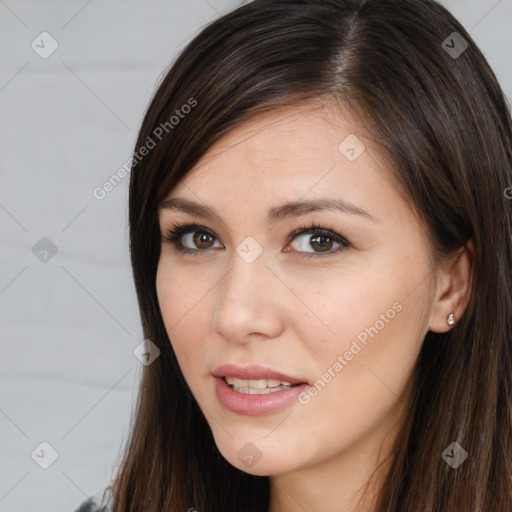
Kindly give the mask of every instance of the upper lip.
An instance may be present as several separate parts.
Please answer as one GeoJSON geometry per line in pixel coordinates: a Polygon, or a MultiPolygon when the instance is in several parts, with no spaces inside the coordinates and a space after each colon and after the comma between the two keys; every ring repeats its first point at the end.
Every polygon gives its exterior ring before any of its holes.
{"type": "Polygon", "coordinates": [[[212,373],[216,377],[222,378],[226,376],[231,376],[243,379],[250,379],[254,380],[259,379],[277,379],[294,384],[306,383],[307,382],[303,379],[287,375],[279,371],[274,370],[270,368],[254,364],[245,366],[241,366],[230,363],[219,365],[212,373]]]}

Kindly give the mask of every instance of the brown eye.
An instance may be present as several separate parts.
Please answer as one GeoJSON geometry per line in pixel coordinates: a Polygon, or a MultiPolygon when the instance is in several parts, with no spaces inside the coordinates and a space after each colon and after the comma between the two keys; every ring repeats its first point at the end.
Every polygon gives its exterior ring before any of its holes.
{"type": "Polygon", "coordinates": [[[302,255],[307,257],[322,256],[329,256],[350,247],[350,243],[345,238],[333,231],[329,230],[314,225],[295,232],[290,243],[294,250],[302,255]]]}
{"type": "Polygon", "coordinates": [[[319,235],[311,237],[309,242],[313,248],[318,249],[319,252],[323,252],[331,250],[334,242],[330,237],[323,235],[319,235]]]}
{"type": "Polygon", "coordinates": [[[174,224],[166,236],[162,237],[162,241],[176,245],[177,250],[183,253],[196,254],[211,252],[209,250],[217,242],[216,248],[223,247],[214,235],[208,230],[200,225],[194,224],[180,225],[174,224]]]}
{"type": "Polygon", "coordinates": [[[196,231],[193,235],[193,242],[196,246],[197,248],[202,249],[206,249],[212,246],[214,242],[213,237],[207,233],[196,231]]]}

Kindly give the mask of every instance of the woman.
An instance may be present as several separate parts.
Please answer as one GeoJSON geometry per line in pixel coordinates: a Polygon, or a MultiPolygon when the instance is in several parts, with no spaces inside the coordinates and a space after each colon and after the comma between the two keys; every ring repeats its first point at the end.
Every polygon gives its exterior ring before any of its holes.
{"type": "Polygon", "coordinates": [[[131,433],[118,474],[102,500],[91,500],[78,510],[226,512],[280,512],[329,510],[387,512],[510,512],[512,508],[512,279],[511,206],[508,191],[512,185],[512,134],[510,114],[497,80],[470,36],[445,8],[430,0],[255,0],[212,22],[185,48],[161,83],[144,117],[132,165],[129,209],[132,264],[148,353],[131,433]]]}

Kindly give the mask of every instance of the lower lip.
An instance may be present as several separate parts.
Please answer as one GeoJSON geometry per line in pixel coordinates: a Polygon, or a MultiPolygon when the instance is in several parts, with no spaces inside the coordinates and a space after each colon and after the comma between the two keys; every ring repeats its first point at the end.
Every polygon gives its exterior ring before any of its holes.
{"type": "Polygon", "coordinates": [[[289,389],[258,395],[241,393],[230,388],[223,378],[215,377],[216,392],[218,399],[223,406],[232,412],[252,416],[256,416],[268,414],[282,409],[298,399],[298,396],[307,388],[307,384],[301,384],[289,389]]]}

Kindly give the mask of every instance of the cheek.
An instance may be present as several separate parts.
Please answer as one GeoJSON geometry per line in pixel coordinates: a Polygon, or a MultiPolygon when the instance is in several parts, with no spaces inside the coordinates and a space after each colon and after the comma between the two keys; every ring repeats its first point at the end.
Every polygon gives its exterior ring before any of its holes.
{"type": "Polygon", "coordinates": [[[396,258],[378,258],[379,264],[368,265],[365,272],[354,273],[312,295],[311,310],[318,311],[320,320],[308,310],[299,327],[301,339],[307,340],[310,358],[316,370],[316,378],[321,380],[332,392],[320,390],[318,394],[330,395],[333,404],[343,402],[343,408],[353,408],[370,396],[376,399],[386,393],[394,398],[389,389],[395,390],[397,394],[403,389],[417,358],[428,324],[429,281],[419,279],[428,268],[418,269],[417,263],[396,258]]]}
{"type": "Polygon", "coordinates": [[[424,286],[408,296],[401,289],[394,292],[366,294],[351,296],[353,300],[342,299],[339,303],[345,303],[347,308],[331,319],[337,336],[323,336],[323,343],[311,346],[311,354],[315,359],[318,372],[313,386],[318,390],[312,392],[311,399],[318,411],[335,411],[342,425],[352,425],[354,433],[365,426],[369,428],[378,423],[398,401],[398,397],[405,391],[424,338],[427,319],[424,303],[429,290],[424,286]]]}
{"type": "Polygon", "coordinates": [[[350,349],[352,341],[358,339],[362,344],[371,337],[369,331],[374,332],[373,326],[377,322],[378,331],[384,331],[397,315],[396,309],[400,309],[399,305],[393,306],[400,294],[391,290],[380,268],[373,272],[367,267],[367,272],[353,271],[348,275],[334,275],[315,284],[309,282],[310,288],[298,290],[297,294],[308,299],[304,301],[305,307],[301,316],[294,312],[295,319],[291,324],[299,322],[297,336],[308,344],[321,370],[327,367],[336,360],[336,357],[350,349]],[[381,314],[385,315],[384,321],[379,318],[381,314]],[[312,287],[317,289],[311,294],[312,287]]]}
{"type": "Polygon", "coordinates": [[[160,263],[158,267],[156,278],[156,287],[158,302],[162,318],[168,334],[170,338],[172,333],[172,328],[177,322],[180,315],[179,310],[180,306],[176,298],[178,290],[176,287],[181,285],[170,277],[170,274],[165,272],[165,266],[160,263]]]}
{"type": "Polygon", "coordinates": [[[156,287],[159,305],[165,328],[181,369],[186,378],[192,368],[197,368],[205,351],[201,349],[201,343],[208,339],[207,334],[204,330],[209,324],[209,318],[203,309],[205,302],[204,298],[206,285],[201,280],[173,277],[177,273],[168,271],[165,264],[159,264],[156,279],[156,287]]]}
{"type": "Polygon", "coordinates": [[[189,317],[194,314],[194,310],[201,307],[200,300],[208,288],[205,283],[176,269],[176,267],[166,262],[161,260],[158,267],[156,277],[156,286],[158,301],[161,312],[169,337],[175,332],[181,324],[190,322],[189,317]]]}

